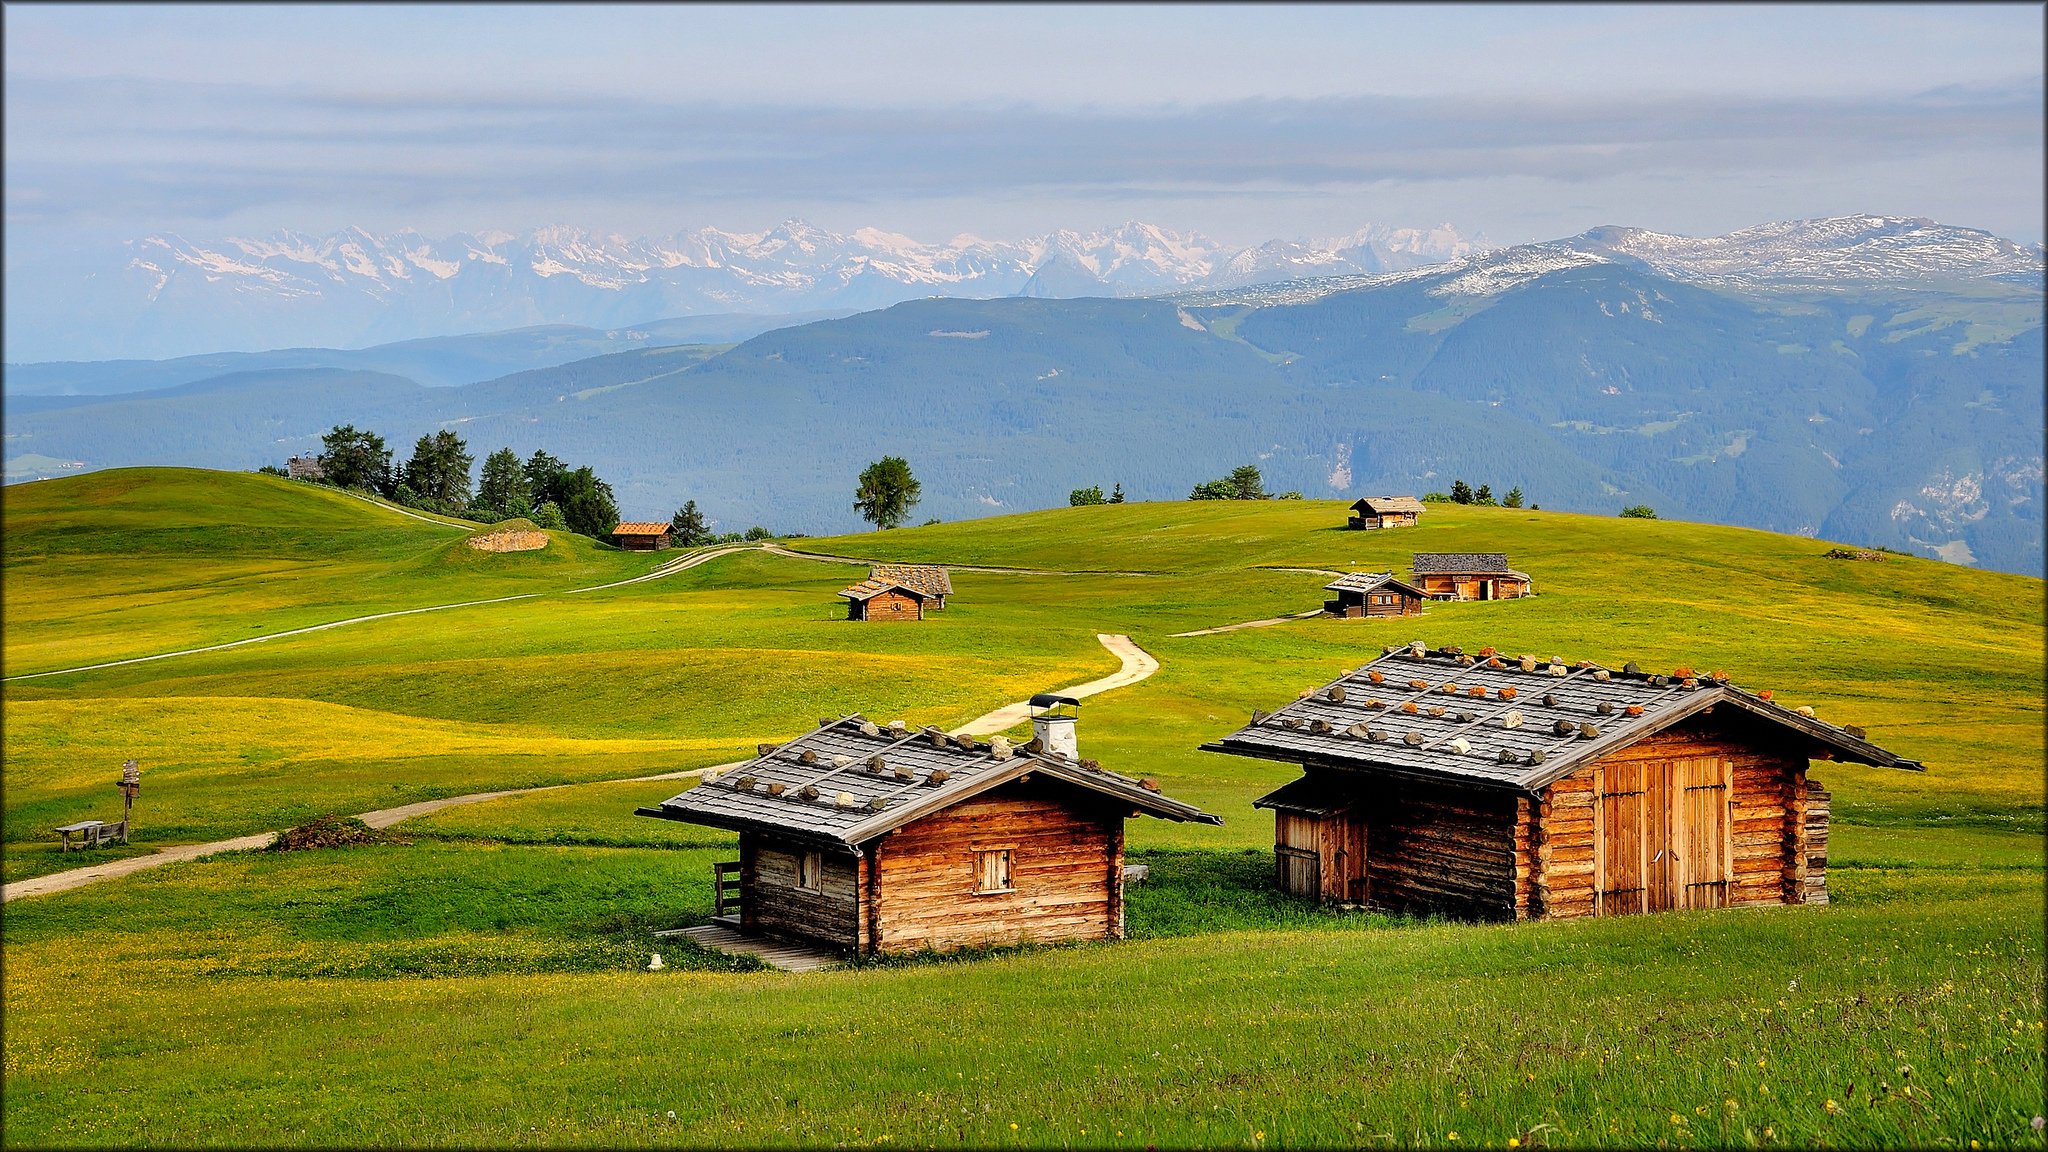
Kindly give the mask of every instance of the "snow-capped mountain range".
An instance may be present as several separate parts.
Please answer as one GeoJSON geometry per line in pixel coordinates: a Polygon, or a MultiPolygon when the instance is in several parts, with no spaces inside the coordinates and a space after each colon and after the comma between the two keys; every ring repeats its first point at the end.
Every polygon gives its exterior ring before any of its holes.
{"type": "Polygon", "coordinates": [[[1313,275],[1386,272],[1438,263],[1478,251],[1485,243],[1446,224],[1428,230],[1370,226],[1344,237],[1232,247],[1203,236],[1136,222],[1092,233],[1064,230],[1021,241],[990,241],[967,234],[936,244],[868,227],[841,235],[793,219],[765,232],[741,233],[702,228],[657,238],[630,238],[557,225],[517,235],[486,231],[433,239],[411,230],[376,236],[356,227],[322,237],[284,231],[267,237],[202,240],[159,234],[126,244],[117,259],[86,270],[84,281],[42,296],[46,315],[10,315],[8,361],[173,355],[300,345],[356,346],[418,337],[556,323],[609,327],[678,316],[868,309],[932,295],[965,297],[1139,295],[1199,285],[1226,286],[1313,275]]]}
{"type": "Polygon", "coordinates": [[[1557,270],[1603,263],[1638,265],[1681,282],[1752,291],[1799,290],[1848,285],[1886,285],[1903,288],[1945,286],[1990,281],[2037,285],[2044,282],[2044,246],[2022,244],[1982,231],[1945,225],[1923,218],[1861,215],[1766,224],[1716,237],[1688,237],[1606,225],[1567,239],[1479,251],[1438,265],[1385,273],[1312,277],[1243,286],[1195,289],[1173,293],[1175,299],[1188,305],[1304,303],[1339,292],[1426,277],[1439,280],[1427,290],[1437,296],[1492,296],[1557,270]]]}

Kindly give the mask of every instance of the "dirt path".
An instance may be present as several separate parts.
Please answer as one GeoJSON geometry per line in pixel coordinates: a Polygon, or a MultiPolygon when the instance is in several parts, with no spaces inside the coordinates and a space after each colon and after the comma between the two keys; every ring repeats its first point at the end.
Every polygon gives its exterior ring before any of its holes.
{"type": "Polygon", "coordinates": [[[1180,633],[1171,635],[1175,638],[1194,637],[1225,633],[1245,629],[1271,626],[1298,620],[1309,619],[1323,614],[1322,610],[1318,609],[1291,615],[1237,623],[1180,633]]]}
{"type": "MultiPolygon", "coordinates": [[[[1059,570],[946,563],[939,566],[956,571],[1045,576],[1109,575],[1138,577],[1157,575],[1151,572],[1103,570],[1059,570]]],[[[791,558],[855,565],[870,565],[884,563],[902,563],[797,550],[774,544],[763,544],[762,548],[771,553],[791,558]]]]}
{"type": "MultiPolygon", "coordinates": [[[[0,887],[0,903],[70,890],[89,884],[215,853],[266,847],[277,833],[266,832],[216,842],[163,848],[154,853],[22,880],[0,887]]],[[[688,779],[733,767],[739,762],[612,780],[598,780],[521,789],[498,790],[425,801],[363,813],[358,818],[373,828],[388,828],[403,821],[447,809],[507,797],[596,783],[647,782],[688,779]]],[[[1108,676],[1063,690],[1058,694],[1082,698],[1139,682],[1157,671],[1160,663],[1124,635],[1098,634],[1097,640],[1122,661],[1121,668],[1108,676]]],[[[955,730],[953,734],[982,735],[1004,731],[1028,718],[1028,702],[1016,702],[990,712],[955,730]]],[[[705,554],[697,562],[713,558],[705,554]]]]}
{"type": "Polygon", "coordinates": [[[69,668],[8,676],[7,682],[103,669],[224,650],[361,623],[423,613],[508,602],[550,595],[570,595],[613,588],[661,578],[728,554],[749,549],[752,545],[731,545],[725,547],[685,554],[643,575],[605,584],[556,592],[541,592],[376,613],[212,645],[69,668]]]}

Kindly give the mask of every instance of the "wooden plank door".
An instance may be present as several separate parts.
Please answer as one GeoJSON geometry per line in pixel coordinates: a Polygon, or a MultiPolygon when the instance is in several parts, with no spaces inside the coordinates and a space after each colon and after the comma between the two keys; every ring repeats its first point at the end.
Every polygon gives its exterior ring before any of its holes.
{"type": "Polygon", "coordinates": [[[1647,911],[1647,838],[1648,813],[1644,764],[1619,763],[1596,768],[1596,915],[1614,915],[1647,911]]]}
{"type": "Polygon", "coordinates": [[[1721,758],[1699,758],[1672,762],[1674,851],[1678,866],[1674,884],[1677,908],[1712,908],[1728,906],[1732,848],[1730,821],[1730,792],[1731,762],[1721,758]]]}

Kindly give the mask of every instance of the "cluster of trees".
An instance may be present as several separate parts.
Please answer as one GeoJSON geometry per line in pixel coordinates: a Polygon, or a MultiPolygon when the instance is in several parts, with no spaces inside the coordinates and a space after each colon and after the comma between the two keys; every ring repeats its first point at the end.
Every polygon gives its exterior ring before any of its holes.
{"type": "MultiPolygon", "coordinates": [[[[679,547],[693,547],[710,544],[776,539],[779,535],[760,525],[751,526],[744,532],[713,533],[709,522],[693,500],[688,500],[673,515],[670,522],[672,545],[679,547]]],[[[779,534],[787,538],[799,537],[802,533],[779,534]]]]}
{"type": "Polygon", "coordinates": [[[394,467],[393,454],[379,434],[342,424],[323,436],[319,460],[327,484],[374,493],[402,505],[485,523],[512,518],[528,518],[543,528],[563,529],[594,537],[606,537],[618,523],[617,501],[611,487],[587,465],[573,469],[543,450],[522,461],[510,447],[493,452],[484,462],[479,483],[472,493],[471,474],[475,461],[464,440],[446,429],[417,439],[410,460],[394,467]]]}
{"type": "Polygon", "coordinates": [[[1247,464],[1234,469],[1225,477],[1196,485],[1189,495],[1189,500],[1257,500],[1272,499],[1297,500],[1303,498],[1299,490],[1275,494],[1264,491],[1262,472],[1255,466],[1247,464]]]}
{"type": "MultiPolygon", "coordinates": [[[[1489,485],[1483,483],[1475,490],[1462,479],[1455,479],[1449,493],[1437,492],[1426,493],[1421,499],[1425,502],[1450,503],[1493,507],[1524,508],[1524,493],[1519,486],[1511,488],[1502,498],[1496,499],[1489,485]]],[[[1529,505],[1535,509],[1541,506],[1529,505]]]]}
{"type": "Polygon", "coordinates": [[[1073,490],[1070,494],[1070,506],[1083,506],[1109,504],[1120,504],[1126,502],[1126,498],[1119,482],[1114,485],[1111,493],[1106,498],[1099,485],[1073,490]]]}
{"type": "Polygon", "coordinates": [[[1624,507],[1619,516],[1626,518],[1639,518],[1654,519],[1658,518],[1653,507],[1643,504],[1624,507]]]}

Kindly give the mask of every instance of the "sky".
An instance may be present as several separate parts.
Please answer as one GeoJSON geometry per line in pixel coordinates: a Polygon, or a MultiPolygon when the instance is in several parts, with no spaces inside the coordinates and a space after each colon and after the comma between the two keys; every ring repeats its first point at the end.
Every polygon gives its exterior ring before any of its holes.
{"type": "Polygon", "coordinates": [[[199,239],[296,231],[417,229],[431,236],[558,223],[648,237],[706,226],[750,232],[794,216],[831,230],[876,227],[933,242],[966,232],[997,240],[1140,220],[1240,244],[1444,223],[1502,245],[1565,236],[1608,223],[1705,236],[1773,220],[1864,213],[1930,217],[2032,243],[2043,240],[2043,8],[2039,6],[1127,6],[82,6],[5,7],[5,226],[9,250],[48,253],[168,231],[199,239]]]}

